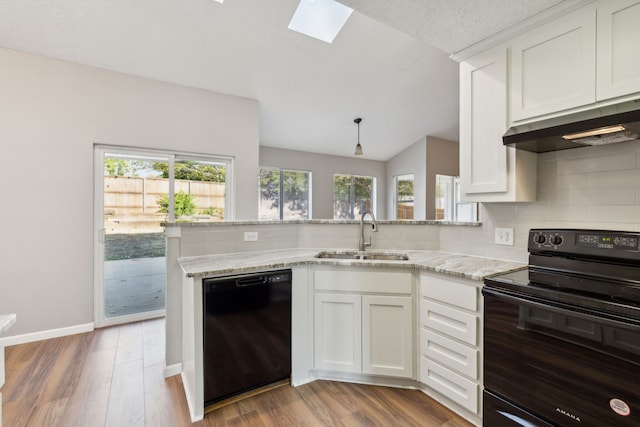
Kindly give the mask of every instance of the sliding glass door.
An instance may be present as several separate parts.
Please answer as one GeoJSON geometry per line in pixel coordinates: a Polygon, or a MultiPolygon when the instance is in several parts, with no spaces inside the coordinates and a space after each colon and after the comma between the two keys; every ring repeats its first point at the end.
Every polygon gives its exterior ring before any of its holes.
{"type": "Polygon", "coordinates": [[[230,160],[181,155],[156,151],[100,146],[95,149],[95,186],[96,198],[95,217],[96,229],[95,242],[95,320],[97,327],[163,316],[165,307],[166,271],[164,228],[160,224],[165,221],[222,221],[229,212],[227,192],[229,186],[226,178],[230,160]]]}

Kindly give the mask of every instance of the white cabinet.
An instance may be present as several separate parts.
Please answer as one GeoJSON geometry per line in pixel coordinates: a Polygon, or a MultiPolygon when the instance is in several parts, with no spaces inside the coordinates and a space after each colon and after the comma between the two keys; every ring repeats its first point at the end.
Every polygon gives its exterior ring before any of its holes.
{"type": "Polygon", "coordinates": [[[409,296],[363,295],[362,300],[362,371],[367,374],[391,376],[409,378],[413,377],[413,337],[414,331],[412,319],[412,303],[413,299],[409,296]]]}
{"type": "Polygon", "coordinates": [[[315,367],[329,370],[345,372],[361,372],[362,368],[362,320],[361,295],[352,294],[316,293],[314,299],[314,317],[315,367]]]}
{"type": "Polygon", "coordinates": [[[596,13],[595,8],[589,7],[540,27],[518,38],[511,43],[510,102],[510,121],[517,121],[560,111],[588,104],[595,103],[596,52],[596,13]]]}
{"type": "Polygon", "coordinates": [[[326,268],[318,267],[314,272],[314,368],[321,370],[359,374],[367,374],[406,378],[414,378],[413,357],[414,347],[413,308],[413,274],[409,271],[399,271],[382,269],[326,268]]]}
{"type": "Polygon", "coordinates": [[[597,99],[602,100],[634,93],[640,92],[640,57],[637,53],[639,48],[638,44],[640,40],[640,0],[609,0],[599,2],[597,12],[597,53],[598,57],[597,72],[597,99]]]}
{"type": "Polygon", "coordinates": [[[505,147],[501,138],[507,129],[507,76],[508,52],[506,48],[497,48],[468,59],[460,64],[460,162],[461,202],[501,202],[534,201],[536,197],[536,154],[505,147]]]}
{"type": "Polygon", "coordinates": [[[533,30],[514,40],[511,45],[510,85],[509,89],[510,121],[515,122],[569,111],[576,108],[593,108],[595,103],[603,101],[618,102],[613,98],[636,97],[640,92],[640,58],[636,53],[640,36],[640,0],[600,0],[533,30]]]}
{"type": "Polygon", "coordinates": [[[420,367],[419,380],[441,395],[475,415],[479,414],[480,408],[481,375],[480,371],[481,347],[481,302],[479,284],[462,279],[450,279],[423,272],[420,277],[420,311],[419,315],[420,333],[420,367]]]}

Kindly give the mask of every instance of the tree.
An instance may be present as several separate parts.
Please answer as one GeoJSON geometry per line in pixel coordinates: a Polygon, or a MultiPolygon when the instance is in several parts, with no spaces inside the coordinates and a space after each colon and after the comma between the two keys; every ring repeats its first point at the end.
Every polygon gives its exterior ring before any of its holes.
{"type": "Polygon", "coordinates": [[[104,167],[105,175],[110,176],[138,176],[138,171],[144,168],[145,166],[143,161],[127,159],[117,158],[104,158],[104,167]]]}
{"type": "Polygon", "coordinates": [[[414,193],[414,183],[413,179],[408,179],[406,180],[398,180],[397,185],[397,193],[400,199],[404,199],[408,198],[413,199],[414,193]]]}
{"type": "Polygon", "coordinates": [[[261,199],[270,201],[270,209],[279,208],[281,203],[287,203],[287,208],[288,212],[295,212],[304,218],[308,212],[309,204],[308,196],[309,192],[309,174],[306,172],[281,170],[279,169],[267,169],[259,168],[259,186],[261,199]],[[282,182],[282,189],[280,185],[282,182]]]}
{"type": "MultiPolygon", "coordinates": [[[[226,179],[226,167],[222,164],[212,164],[193,161],[180,161],[174,163],[174,174],[175,179],[198,181],[216,182],[220,182],[224,183],[226,179]]],[[[161,173],[160,177],[169,178],[169,166],[167,162],[155,162],[152,164],[153,169],[161,173]]]]}
{"type": "Polygon", "coordinates": [[[276,169],[267,169],[259,168],[259,182],[260,196],[262,199],[271,201],[271,208],[278,208],[280,201],[280,182],[279,178],[280,174],[280,170],[276,169]]]}
{"type": "Polygon", "coordinates": [[[371,208],[371,204],[373,191],[373,178],[348,175],[334,175],[334,217],[338,218],[355,219],[356,213],[361,213],[371,208]]]}

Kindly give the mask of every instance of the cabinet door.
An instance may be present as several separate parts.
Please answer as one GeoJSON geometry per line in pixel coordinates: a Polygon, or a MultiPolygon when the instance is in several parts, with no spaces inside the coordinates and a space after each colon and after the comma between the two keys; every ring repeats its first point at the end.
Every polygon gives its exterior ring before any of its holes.
{"type": "Polygon", "coordinates": [[[517,121],[559,111],[595,102],[596,26],[596,14],[593,7],[559,19],[530,32],[513,42],[512,47],[510,82],[510,103],[511,121],[517,121]]]}
{"type": "Polygon", "coordinates": [[[617,0],[615,1],[602,1],[598,7],[598,33],[597,38],[598,42],[597,99],[601,100],[640,92],[640,55],[637,54],[640,40],[640,0],[617,0]]]}
{"type": "Polygon", "coordinates": [[[362,328],[361,321],[362,315],[360,295],[344,294],[316,293],[314,304],[314,318],[315,368],[320,369],[360,373],[362,369],[361,334],[362,328]]]}
{"type": "Polygon", "coordinates": [[[412,297],[407,297],[368,295],[362,296],[363,328],[363,373],[409,378],[413,378],[413,337],[414,331],[412,317],[412,297]]]}
{"type": "Polygon", "coordinates": [[[460,64],[460,159],[462,194],[503,192],[507,191],[507,149],[501,141],[507,126],[507,96],[506,92],[507,72],[507,51],[503,49],[479,55],[460,64]]]}

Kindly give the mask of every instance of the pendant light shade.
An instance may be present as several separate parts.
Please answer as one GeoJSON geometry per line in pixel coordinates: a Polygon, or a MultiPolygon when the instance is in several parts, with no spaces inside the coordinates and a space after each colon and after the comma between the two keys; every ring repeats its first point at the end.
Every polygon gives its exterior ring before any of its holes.
{"type": "Polygon", "coordinates": [[[359,130],[360,122],[363,120],[360,118],[356,118],[355,120],[354,118],[354,123],[356,123],[358,127],[357,141],[357,145],[356,145],[354,154],[357,155],[362,155],[363,153],[362,147],[359,140],[359,130]]]}

